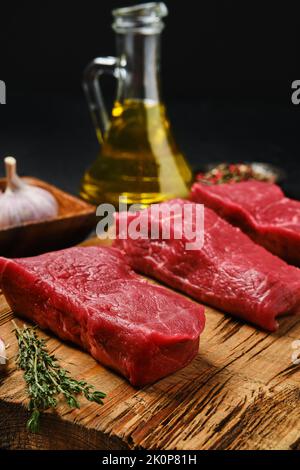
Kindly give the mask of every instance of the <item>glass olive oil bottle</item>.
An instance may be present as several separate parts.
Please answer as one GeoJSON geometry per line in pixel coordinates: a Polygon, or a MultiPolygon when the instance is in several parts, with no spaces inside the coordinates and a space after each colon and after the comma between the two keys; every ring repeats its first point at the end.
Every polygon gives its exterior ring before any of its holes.
{"type": "Polygon", "coordinates": [[[81,196],[86,200],[95,204],[106,202],[118,205],[119,196],[126,196],[129,204],[140,204],[144,206],[176,197],[187,197],[192,178],[192,173],[183,155],[178,149],[173,136],[165,107],[160,98],[159,73],[159,65],[160,35],[163,28],[162,17],[168,13],[165,5],[160,3],[152,3],[133,7],[119,9],[113,12],[115,19],[114,28],[117,34],[117,42],[118,58],[97,58],[87,68],[85,79],[85,89],[101,148],[97,159],[86,172],[82,181],[81,196]],[[99,83],[99,76],[105,72],[109,72],[117,78],[118,84],[117,98],[109,119],[104,106],[99,83]]]}

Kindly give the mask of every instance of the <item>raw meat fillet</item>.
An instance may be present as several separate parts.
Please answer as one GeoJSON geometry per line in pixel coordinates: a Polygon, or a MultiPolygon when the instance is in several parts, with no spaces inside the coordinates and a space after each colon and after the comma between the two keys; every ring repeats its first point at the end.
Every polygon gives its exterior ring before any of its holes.
{"type": "MultiPolygon", "coordinates": [[[[238,228],[234,227],[221,218],[212,210],[205,208],[205,232],[203,247],[194,251],[186,250],[186,237],[175,239],[172,229],[170,240],[162,239],[163,227],[174,216],[160,218],[160,235],[158,239],[150,239],[149,235],[154,216],[149,208],[139,213],[131,214],[127,223],[129,227],[133,220],[138,218],[141,235],[135,240],[127,238],[123,228],[125,215],[122,213],[118,215],[117,224],[118,238],[114,245],[121,248],[126,255],[132,267],[137,271],[153,277],[176,289],[180,290],[198,300],[242,318],[267,330],[276,330],[278,326],[276,317],[283,314],[299,312],[300,306],[300,270],[287,264],[255,243],[238,228]]],[[[161,209],[179,204],[183,205],[189,201],[175,200],[160,204],[161,209]]],[[[182,224],[195,223],[195,216],[192,222],[184,220],[182,224]]],[[[190,203],[195,209],[196,203],[190,203]]]]}
{"type": "Polygon", "coordinates": [[[300,267],[300,201],[293,200],[285,197],[280,188],[274,184],[256,181],[249,181],[233,184],[224,184],[211,186],[195,183],[192,189],[192,201],[205,204],[231,223],[239,227],[255,241],[286,261],[300,267]]]}
{"type": "Polygon", "coordinates": [[[62,339],[72,341],[82,347],[101,363],[116,370],[128,378],[133,385],[140,386],[151,383],[187,365],[198,354],[199,336],[205,326],[204,308],[162,286],[155,285],[135,274],[131,269],[120,252],[112,248],[88,247],[79,247],[43,255],[34,258],[11,260],[0,258],[0,286],[11,308],[17,313],[35,322],[43,328],[50,329],[62,339]]]}

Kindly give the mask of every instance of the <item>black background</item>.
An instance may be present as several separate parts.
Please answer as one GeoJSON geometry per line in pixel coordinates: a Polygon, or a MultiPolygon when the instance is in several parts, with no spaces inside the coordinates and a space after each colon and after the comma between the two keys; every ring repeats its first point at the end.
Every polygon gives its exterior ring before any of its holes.
{"type": "MultiPolygon", "coordinates": [[[[299,78],[300,17],[293,2],[269,2],[168,0],[169,13],[163,35],[162,54],[163,94],[169,110],[177,139],[194,167],[199,167],[204,163],[220,160],[251,160],[271,162],[286,169],[288,177],[285,185],[290,195],[300,198],[299,178],[300,174],[300,148],[299,137],[300,107],[291,103],[291,82],[299,78]]],[[[95,158],[98,148],[81,87],[82,70],[93,57],[115,54],[114,35],[111,29],[111,8],[138,3],[130,1],[101,1],[97,2],[11,2],[1,9],[0,45],[0,79],[7,83],[7,105],[0,107],[0,156],[13,153],[18,158],[20,173],[38,176],[72,192],[77,192],[83,170],[95,158]]],[[[112,97],[114,84],[105,79],[104,87],[108,97],[112,97]]]]}

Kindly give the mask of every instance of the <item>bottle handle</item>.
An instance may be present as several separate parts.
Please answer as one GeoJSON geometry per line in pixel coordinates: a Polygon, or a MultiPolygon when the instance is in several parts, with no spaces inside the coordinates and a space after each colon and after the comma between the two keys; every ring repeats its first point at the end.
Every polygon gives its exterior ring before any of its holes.
{"type": "Polygon", "coordinates": [[[117,69],[118,59],[114,57],[100,57],[93,60],[87,67],[84,73],[83,85],[94,125],[99,142],[102,143],[104,134],[107,130],[110,122],[104,101],[99,80],[101,76],[105,73],[109,74],[117,78],[117,69]]]}

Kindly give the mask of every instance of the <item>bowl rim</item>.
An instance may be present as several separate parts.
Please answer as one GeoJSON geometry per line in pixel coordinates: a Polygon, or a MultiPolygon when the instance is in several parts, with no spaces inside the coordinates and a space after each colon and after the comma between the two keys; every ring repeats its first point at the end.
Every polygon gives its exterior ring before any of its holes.
{"type": "MultiPolygon", "coordinates": [[[[56,194],[60,194],[61,198],[68,199],[72,201],[76,202],[77,205],[83,207],[76,212],[72,212],[65,214],[58,214],[57,216],[39,221],[28,221],[18,225],[1,229],[0,228],[0,232],[8,232],[10,231],[28,227],[29,226],[48,225],[54,222],[57,222],[61,220],[65,220],[91,215],[89,216],[96,215],[96,206],[93,205],[59,188],[58,187],[38,178],[29,176],[25,176],[20,178],[29,183],[47,190],[57,199],[56,194]]],[[[0,187],[5,186],[6,178],[0,178],[0,187]]],[[[59,200],[58,203],[59,206],[59,200]]]]}

